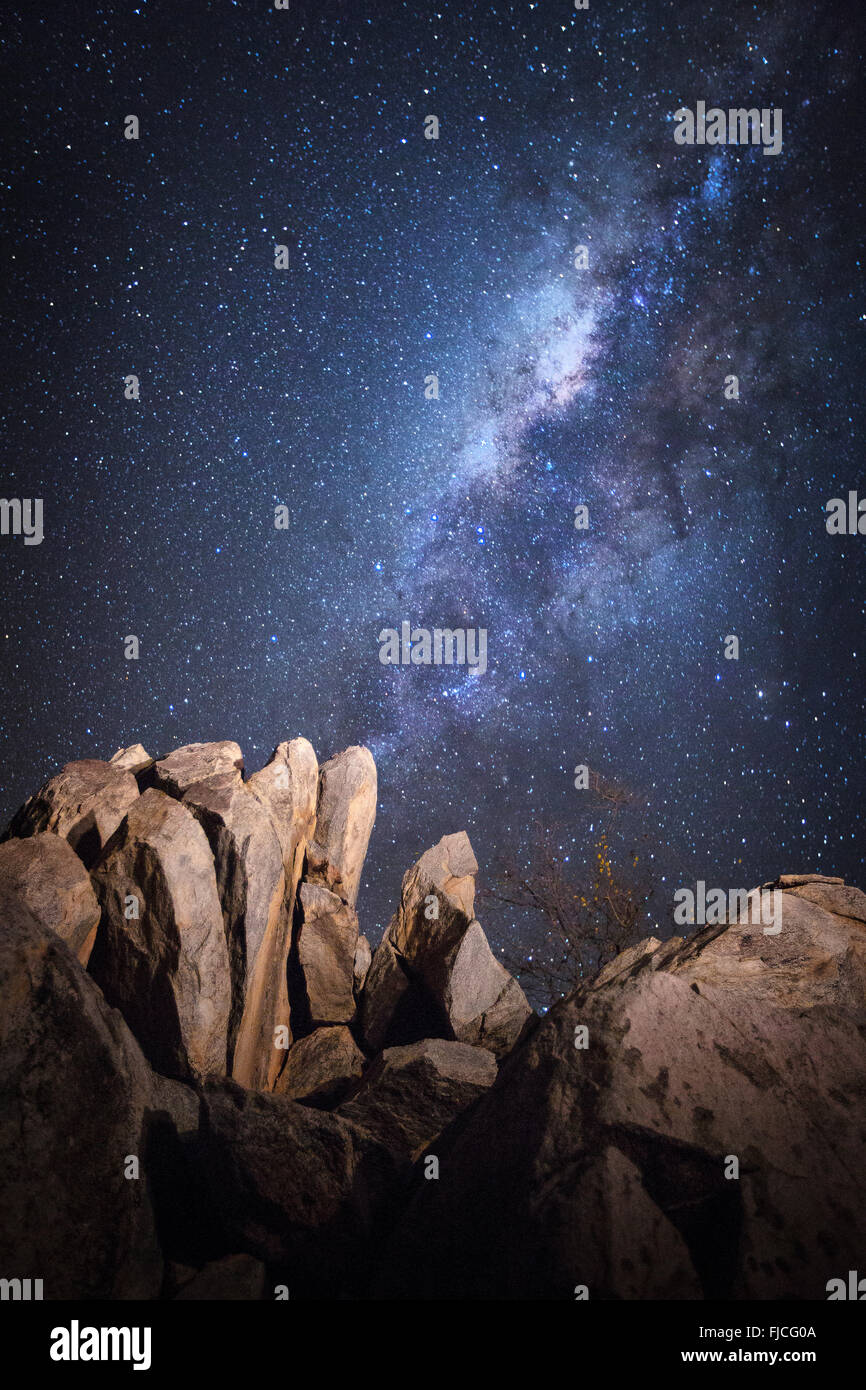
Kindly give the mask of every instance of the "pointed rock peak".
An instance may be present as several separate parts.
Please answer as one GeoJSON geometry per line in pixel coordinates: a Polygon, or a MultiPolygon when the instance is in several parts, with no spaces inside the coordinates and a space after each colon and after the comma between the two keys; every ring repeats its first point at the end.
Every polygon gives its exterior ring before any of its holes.
{"type": "Polygon", "coordinates": [[[250,790],[270,812],[281,844],[288,877],[296,881],[294,862],[297,851],[311,837],[315,821],[319,770],[315,751],[307,739],[298,738],[278,744],[268,765],[251,775],[248,784],[250,790]]]}
{"type": "Polygon", "coordinates": [[[375,819],[377,799],[377,774],[374,758],[366,747],[356,745],[348,748],[324,764],[320,772],[314,837],[308,849],[307,880],[323,885],[339,895],[351,906],[355,905],[369,839],[375,819]]]}
{"type": "Polygon", "coordinates": [[[124,748],[119,748],[111,758],[110,765],[121,770],[129,772],[135,775],[149,768],[155,761],[147,752],[141,743],[124,748]]]}
{"type": "Polygon", "coordinates": [[[474,918],[475,876],[478,866],[466,832],[444,836],[435,846],[427,850],[403,878],[400,908],[389,927],[389,934],[395,948],[405,957],[409,964],[423,971],[423,961],[430,957],[441,959],[457,944],[474,918]]]}
{"type": "Polygon", "coordinates": [[[315,794],[319,771],[317,758],[313,745],[305,738],[300,737],[278,744],[266,766],[254,774],[250,780],[256,780],[264,786],[276,781],[278,787],[287,780],[286,773],[290,790],[308,789],[311,781],[315,794]]]}
{"type": "Polygon", "coordinates": [[[246,1087],[265,1087],[275,1076],[283,1057],[275,1053],[272,1042],[275,1027],[290,1024],[285,982],[291,934],[291,916],[286,900],[286,882],[281,846],[269,811],[234,770],[191,785],[181,803],[189,807],[205,831],[213,856],[228,945],[232,988],[232,1009],[229,1028],[229,1056],[232,1076],[246,1087]]]}
{"type": "Polygon", "coordinates": [[[474,910],[475,877],[478,871],[478,865],[466,831],[445,835],[437,844],[426,851],[413,868],[408,871],[403,880],[403,903],[410,906],[414,904],[420,887],[428,885],[452,900],[457,908],[471,918],[474,910]]]}

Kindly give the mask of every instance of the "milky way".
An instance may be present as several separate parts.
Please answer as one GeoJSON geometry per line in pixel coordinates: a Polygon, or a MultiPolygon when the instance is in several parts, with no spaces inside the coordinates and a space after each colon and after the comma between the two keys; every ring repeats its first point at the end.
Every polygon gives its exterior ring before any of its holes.
{"type": "MultiPolygon", "coordinates": [[[[22,9],[10,25],[12,128],[2,183],[14,210],[8,243],[5,497],[44,497],[46,541],[36,548],[4,536],[3,809],[5,813],[70,758],[103,757],[139,739],[154,754],[196,739],[236,737],[253,769],[280,739],[306,734],[322,759],[349,743],[368,743],[379,762],[380,803],[360,905],[362,926],[377,940],[407,866],[443,833],[466,827],[483,867],[508,848],[521,853],[533,820],[555,822],[564,854],[587,854],[589,832],[571,775],[581,761],[633,788],[639,807],[621,822],[622,844],[646,832],[664,901],[690,878],[747,887],[783,871],[816,869],[862,883],[864,538],[827,536],[825,502],[865,483],[862,467],[862,156],[854,137],[863,31],[848,5],[722,6],[658,3],[455,5],[293,3],[286,14],[258,4],[142,3],[22,9]],[[400,623],[488,629],[489,669],[382,666],[377,634],[400,623]],[[784,148],[677,146],[673,113],[698,102],[783,109],[784,148]],[[123,660],[125,634],[140,635],[141,660],[123,660]],[[141,401],[123,399],[126,374],[140,375],[141,401]],[[140,140],[123,140],[126,114],[139,115],[140,140]],[[726,635],[739,635],[740,661],[723,659],[726,635]],[[274,269],[274,245],[289,246],[289,271],[274,269]],[[427,115],[439,117],[439,140],[423,138],[427,115]],[[288,531],[273,526],[278,504],[290,507],[288,531]],[[575,506],[588,507],[589,529],[574,528],[575,506]],[[725,399],[727,376],[739,377],[740,399],[725,399]]],[[[507,922],[488,924],[500,946],[507,922]]]]}

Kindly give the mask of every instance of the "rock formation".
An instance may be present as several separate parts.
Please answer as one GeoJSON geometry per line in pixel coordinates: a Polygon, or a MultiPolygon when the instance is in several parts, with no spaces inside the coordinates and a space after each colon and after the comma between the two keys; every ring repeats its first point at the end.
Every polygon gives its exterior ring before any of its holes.
{"type": "Polygon", "coordinates": [[[110,764],[116,768],[132,773],[136,777],[154,765],[154,761],[140,743],[125,748],[118,749],[110,760],[110,764]]]}
{"type": "Polygon", "coordinates": [[[216,742],[191,744],[180,748],[155,763],[155,785],[169,795],[180,799],[193,784],[201,784],[230,773],[243,771],[243,755],[238,744],[229,740],[216,742]]]}
{"type": "Polygon", "coordinates": [[[354,964],[358,933],[358,920],[354,911],[346,902],[317,883],[303,882],[300,888],[296,943],[298,988],[297,997],[305,1031],[317,1026],[351,1021],[355,1012],[354,985],[354,964]]]}
{"type": "Polygon", "coordinates": [[[475,876],[479,870],[466,833],[444,836],[404,877],[400,905],[373,960],[364,992],[364,1027],[369,1043],[411,1041],[405,1034],[424,1007],[440,1019],[442,1036],[484,1047],[502,1057],[515,1045],[532,1012],[519,985],[493,956],[480,923],[474,917],[475,876]]]}
{"type": "Polygon", "coordinates": [[[861,1180],[866,1153],[863,1113],[866,1038],[863,1009],[866,980],[866,896],[836,880],[803,874],[783,877],[783,931],[770,936],[747,920],[705,929],[687,940],[644,943],[612,961],[601,975],[557,1006],[503,1068],[489,1093],[436,1151],[450,1178],[432,1200],[421,1182],[383,1263],[379,1297],[569,1298],[580,1283],[592,1298],[824,1298],[827,1279],[862,1262],[866,1222],[861,1180]],[[474,1257],[454,1263],[457,1241],[474,1257]]]}
{"type": "Polygon", "coordinates": [[[359,935],[355,949],[353,968],[354,982],[354,990],[357,997],[363,990],[372,960],[372,952],[370,944],[365,935],[359,935]]]}
{"type": "Polygon", "coordinates": [[[167,1142],[152,1160],[157,1187],[170,1184],[185,1195],[182,1209],[174,1208],[163,1232],[167,1258],[194,1266],[239,1250],[263,1261],[304,1296],[338,1292],[349,1279],[373,1233],[373,1220],[393,1194],[394,1161],[386,1148],[352,1121],[299,1104],[284,1096],[248,1090],[231,1081],[212,1080],[192,1093],[176,1083],[163,1092],[161,1114],[167,1142]]]}
{"type": "Polygon", "coordinates": [[[387,936],[373,954],[366,978],[361,1000],[361,1023],[363,1040],[370,1052],[378,1052],[389,1042],[416,1040],[412,1037],[424,1005],[419,989],[413,990],[407,969],[387,936]]]}
{"type": "Polygon", "coordinates": [[[827,1282],[862,1263],[866,1222],[861,1176],[866,1162],[866,896],[836,878],[791,873],[766,886],[781,894],[781,931],[767,933],[747,917],[664,942],[652,937],[629,948],[539,1020],[493,953],[474,913],[476,861],[465,833],[446,835],[405,874],[398,906],[375,953],[359,930],[359,884],[376,810],[376,770],[368,750],[352,747],[319,767],[311,745],[295,738],[246,781],[237,743],[192,744],[153,760],[140,745],[65,768],[19,810],[0,845],[0,1273],[45,1280],[45,1297],[202,1299],[311,1298],[572,1299],[579,1284],[595,1299],[822,1299],[827,1282]]]}
{"type": "Polygon", "coordinates": [[[355,907],[363,864],[376,813],[377,777],[374,760],[366,748],[354,746],[333,758],[321,767],[314,839],[308,849],[308,882],[321,884],[338,894],[350,907],[355,907]]]}

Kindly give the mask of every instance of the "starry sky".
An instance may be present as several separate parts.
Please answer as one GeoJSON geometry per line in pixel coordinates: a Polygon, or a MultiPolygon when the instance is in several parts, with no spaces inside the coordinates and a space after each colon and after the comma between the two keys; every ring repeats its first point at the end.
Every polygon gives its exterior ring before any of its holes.
{"type": "MultiPolygon", "coordinates": [[[[260,0],[144,0],[4,6],[4,497],[43,497],[45,541],[0,537],[3,598],[0,798],[3,820],[60,765],[140,741],[156,756],[188,741],[237,738],[253,771],[282,739],[304,734],[323,760],[349,743],[367,743],[379,764],[379,806],[359,906],[362,928],[377,942],[409,865],[445,832],[468,829],[483,871],[501,851],[523,852],[533,821],[556,825],[563,856],[582,861],[596,829],[572,782],[579,762],[629,786],[637,799],[612,832],[622,847],[646,833],[663,914],[681,883],[750,887],[786,870],[836,873],[865,886],[863,820],[866,537],[827,535],[824,504],[866,483],[863,467],[862,143],[858,135],[864,22],[850,2],[762,4],[595,0],[581,13],[565,0],[507,3],[293,0],[285,13],[260,0]],[[696,103],[783,108],[783,150],[675,145],[673,112],[696,103]],[[382,666],[377,634],[401,624],[488,629],[488,669],[382,666]],[[140,376],[140,401],[123,398],[127,374],[140,376]],[[124,660],[125,635],[140,637],[140,660],[124,660]],[[723,659],[725,635],[739,636],[740,660],[723,659]],[[122,138],[128,113],[140,118],[140,140],[122,138]],[[274,245],[289,246],[289,270],[274,268],[274,245]],[[726,375],[739,376],[740,400],[724,399],[726,375]],[[425,399],[424,378],[436,372],[440,399],[425,399]],[[576,505],[589,507],[589,530],[573,527],[576,505]],[[427,115],[439,117],[439,140],[423,138],[427,115]],[[289,506],[288,530],[273,526],[279,504],[289,506]]],[[[484,919],[498,947],[505,924],[484,919]]]]}

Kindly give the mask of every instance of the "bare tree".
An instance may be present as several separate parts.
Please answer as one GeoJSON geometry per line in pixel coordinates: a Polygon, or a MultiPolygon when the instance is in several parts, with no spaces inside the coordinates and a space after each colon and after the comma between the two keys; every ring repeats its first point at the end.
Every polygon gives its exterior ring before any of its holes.
{"type": "Polygon", "coordinates": [[[492,882],[481,894],[490,906],[511,909],[508,936],[514,944],[503,953],[503,962],[521,984],[534,1006],[544,1010],[583,980],[590,979],[610,959],[647,933],[646,909],[652,890],[651,876],[637,851],[632,851],[615,865],[609,843],[609,830],[620,809],[639,800],[629,789],[590,773],[590,787],[594,796],[595,820],[601,817],[587,862],[575,866],[558,846],[554,829],[535,825],[528,856],[520,862],[514,855],[501,859],[492,882]]]}

